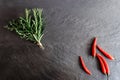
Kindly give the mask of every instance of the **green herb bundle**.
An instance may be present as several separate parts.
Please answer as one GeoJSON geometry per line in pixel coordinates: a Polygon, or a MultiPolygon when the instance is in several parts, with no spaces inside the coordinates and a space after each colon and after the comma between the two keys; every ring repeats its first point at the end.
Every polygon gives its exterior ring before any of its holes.
{"type": "Polygon", "coordinates": [[[42,12],[42,9],[34,8],[36,9],[25,9],[25,17],[19,17],[18,19],[10,21],[9,24],[5,27],[11,31],[15,31],[20,37],[25,39],[28,40],[35,42],[37,45],[43,49],[44,49],[44,48],[41,42],[42,36],[43,38],[44,23],[42,12]]]}

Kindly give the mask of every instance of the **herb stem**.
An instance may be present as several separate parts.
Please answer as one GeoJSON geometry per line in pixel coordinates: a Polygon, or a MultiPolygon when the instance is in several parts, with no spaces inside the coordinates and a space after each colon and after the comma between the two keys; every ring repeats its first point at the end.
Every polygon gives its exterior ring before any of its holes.
{"type": "Polygon", "coordinates": [[[44,50],[44,48],[41,42],[39,41],[38,40],[37,44],[40,48],[44,50]]]}

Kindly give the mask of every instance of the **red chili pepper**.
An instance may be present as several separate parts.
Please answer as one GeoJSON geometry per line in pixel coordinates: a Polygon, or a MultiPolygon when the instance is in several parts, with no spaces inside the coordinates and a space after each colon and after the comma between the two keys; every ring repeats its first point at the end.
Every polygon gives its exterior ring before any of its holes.
{"type": "Polygon", "coordinates": [[[95,57],[96,55],[96,48],[97,38],[95,37],[93,41],[92,48],[92,56],[95,57]]]}
{"type": "Polygon", "coordinates": [[[82,66],[85,72],[90,75],[92,74],[86,66],[84,62],[84,61],[80,55],[79,58],[79,59],[82,66]]]}
{"type": "Polygon", "coordinates": [[[99,52],[100,50],[103,54],[104,55],[111,60],[114,60],[114,57],[109,54],[98,45],[97,44],[97,48],[99,49],[99,52]]]}
{"type": "Polygon", "coordinates": [[[106,74],[106,69],[104,64],[102,60],[98,55],[97,53],[97,57],[100,63],[103,75],[104,74],[106,74]]]}
{"type": "Polygon", "coordinates": [[[108,65],[105,59],[99,54],[96,55],[100,58],[101,58],[101,59],[103,62],[105,66],[106,72],[106,74],[110,75],[108,74],[110,74],[110,70],[108,65]]]}

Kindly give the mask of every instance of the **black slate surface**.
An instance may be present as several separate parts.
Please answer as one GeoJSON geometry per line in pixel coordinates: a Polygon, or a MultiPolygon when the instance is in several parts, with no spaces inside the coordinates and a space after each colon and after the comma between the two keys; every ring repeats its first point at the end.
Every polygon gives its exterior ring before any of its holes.
{"type": "Polygon", "coordinates": [[[95,36],[99,39],[97,43],[102,47],[108,52],[116,58],[116,60],[112,61],[106,59],[109,65],[111,72],[110,77],[109,75],[108,80],[120,80],[120,53],[119,55],[120,49],[120,1],[118,0],[0,0],[0,80],[101,80],[107,80],[107,77],[101,73],[99,65],[97,59],[93,59],[90,55],[91,53],[91,49],[90,51],[92,41],[95,36]],[[8,21],[16,18],[20,16],[24,15],[24,9],[27,8],[43,8],[44,14],[46,18],[46,23],[45,34],[43,38],[42,42],[45,47],[44,51],[42,50],[34,44],[28,41],[19,38],[19,36],[14,33],[7,30],[3,28],[6,24],[7,26],[8,21]],[[88,68],[91,70],[92,74],[91,76],[87,75],[81,68],[79,65],[78,58],[81,54],[88,68]]]}

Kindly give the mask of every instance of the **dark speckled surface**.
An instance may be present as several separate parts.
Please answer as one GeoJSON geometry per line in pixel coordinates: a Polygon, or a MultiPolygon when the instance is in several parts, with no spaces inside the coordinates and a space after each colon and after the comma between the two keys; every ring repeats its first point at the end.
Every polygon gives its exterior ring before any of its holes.
{"type": "Polygon", "coordinates": [[[101,80],[107,80],[107,77],[101,73],[97,59],[93,59],[90,55],[91,54],[91,50],[90,49],[93,37],[97,37],[98,38],[98,42],[96,42],[108,52],[116,58],[116,60],[112,61],[106,59],[109,65],[111,72],[110,77],[109,75],[108,80],[120,80],[120,24],[120,1],[118,0],[0,0],[0,80],[101,80]],[[46,23],[45,34],[42,41],[43,45],[45,46],[45,50],[43,51],[34,44],[28,41],[19,38],[19,36],[14,33],[7,30],[3,28],[8,22],[8,21],[16,18],[22,15],[24,15],[24,9],[27,8],[43,8],[44,14],[46,18],[46,23]],[[79,65],[78,58],[81,54],[88,68],[91,70],[92,74],[91,76],[87,75],[81,68],[79,65]]]}

